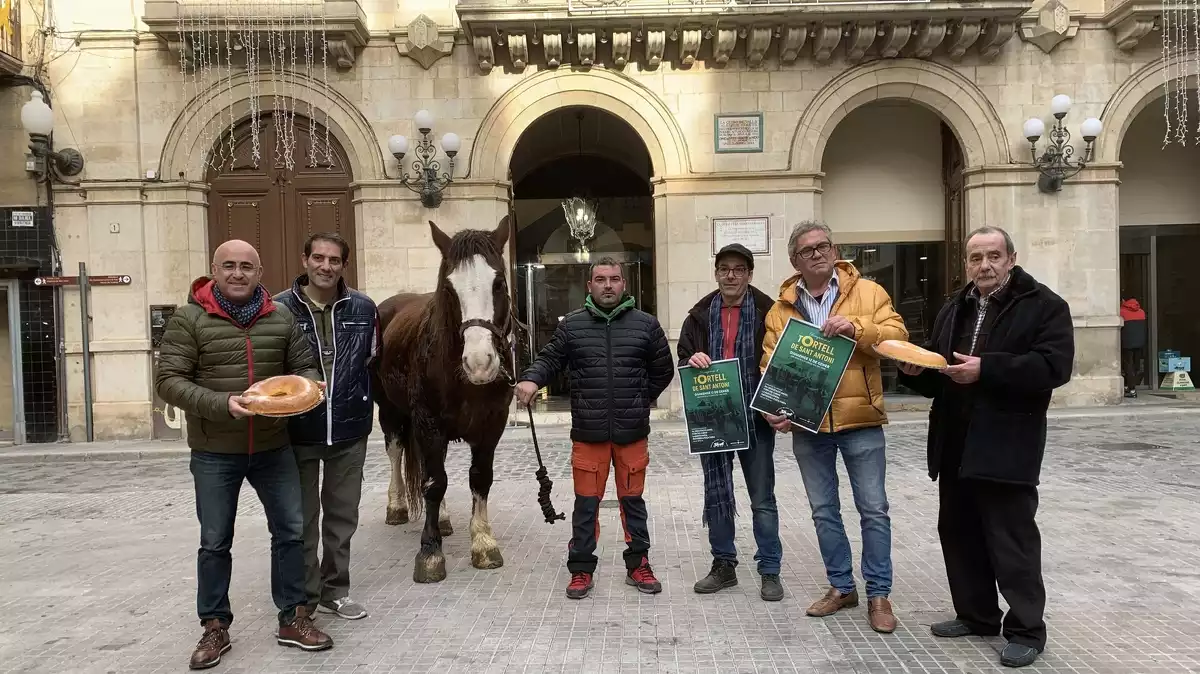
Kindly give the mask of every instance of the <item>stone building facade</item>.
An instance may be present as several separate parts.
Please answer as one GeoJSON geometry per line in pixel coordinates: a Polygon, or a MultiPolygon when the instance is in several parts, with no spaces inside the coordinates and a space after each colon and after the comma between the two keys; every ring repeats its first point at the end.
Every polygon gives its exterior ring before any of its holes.
{"type": "MultiPolygon", "coordinates": [[[[1163,66],[1157,2],[1082,0],[893,3],[691,2],[628,0],[463,1],[327,0],[303,16],[323,15],[329,68],[320,78],[292,71],[284,88],[300,117],[310,110],[321,127],[296,143],[331,159],[328,166],[307,155],[288,171],[245,165],[246,134],[236,129],[229,170],[211,168],[212,139],[245,122],[255,96],[267,111],[275,104],[270,80],[231,68],[219,87],[196,87],[184,71],[198,29],[218,33],[231,3],[155,0],[130,4],[105,0],[55,0],[45,73],[55,112],[55,145],[80,149],[88,162],[77,184],[54,184],[53,224],[63,269],[132,276],[130,285],[91,289],[90,352],[94,430],[96,438],[144,438],[177,424],[157,410],[152,389],[154,318],[183,303],[192,279],[207,274],[211,250],[230,234],[256,239],[276,285],[291,281],[307,231],[337,228],[353,242],[353,282],[378,300],[400,290],[431,290],[439,260],[427,226],[491,228],[510,213],[516,221],[510,282],[523,317],[545,331],[579,295],[581,254],[572,244],[558,206],[576,192],[595,201],[601,220],[591,253],[616,252],[635,270],[638,296],[675,339],[688,309],[712,287],[712,253],[718,238],[742,237],[760,249],[754,283],[771,294],[790,272],[785,241],[794,222],[817,217],[833,227],[843,255],[884,280],[918,335],[961,275],[961,235],[978,225],[1000,225],[1014,233],[1020,263],[1069,301],[1077,330],[1074,380],[1055,397],[1064,405],[1117,404],[1121,399],[1118,304],[1123,297],[1123,227],[1200,225],[1200,164],[1195,147],[1162,146],[1163,66]],[[1054,192],[1041,192],[1022,124],[1033,116],[1051,122],[1049,102],[1061,93],[1074,102],[1064,121],[1080,154],[1079,123],[1091,116],[1104,122],[1089,164],[1054,192]],[[462,138],[451,181],[434,209],[400,183],[389,137],[419,138],[412,119],[420,109],[434,113],[434,136],[451,131],[462,138]],[[320,149],[325,127],[332,141],[328,153],[320,149]]],[[[85,402],[78,289],[66,286],[61,292],[66,431],[82,438],[85,402]]],[[[13,87],[0,100],[4,148],[24,145],[14,110],[30,90],[13,87]]],[[[28,177],[6,170],[0,195],[13,206],[29,203],[28,177]]],[[[283,16],[297,0],[243,0],[240,6],[283,16]]],[[[658,406],[677,410],[673,392],[658,406]]]]}

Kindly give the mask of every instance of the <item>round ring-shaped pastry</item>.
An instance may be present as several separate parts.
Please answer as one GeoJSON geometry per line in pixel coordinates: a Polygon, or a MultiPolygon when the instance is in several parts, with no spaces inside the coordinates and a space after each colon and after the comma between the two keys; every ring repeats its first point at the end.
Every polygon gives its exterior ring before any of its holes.
{"type": "Polygon", "coordinates": [[[906,341],[896,340],[885,340],[874,346],[875,350],[880,356],[901,362],[935,370],[945,369],[948,365],[946,359],[941,355],[906,341]]]}
{"type": "Polygon", "coordinates": [[[323,389],[313,380],[296,375],[282,375],[265,379],[256,383],[246,390],[242,395],[245,400],[244,407],[258,416],[275,417],[288,417],[303,414],[315,408],[324,401],[323,389]]]}

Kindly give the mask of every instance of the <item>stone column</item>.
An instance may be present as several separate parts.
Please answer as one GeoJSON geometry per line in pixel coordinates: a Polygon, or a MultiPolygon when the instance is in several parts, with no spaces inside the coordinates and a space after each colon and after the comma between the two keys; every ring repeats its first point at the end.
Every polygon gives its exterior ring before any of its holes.
{"type": "Polygon", "coordinates": [[[966,179],[969,230],[985,224],[1003,227],[1013,235],[1019,264],[1069,303],[1075,328],[1076,353],[1072,382],[1056,391],[1053,403],[1064,407],[1119,404],[1122,390],[1119,365],[1119,283],[1117,213],[1117,164],[1094,164],[1065,182],[1061,192],[1045,194],[1038,191],[1036,170],[1028,166],[988,167],[968,172],[966,179]]]}
{"type": "MultiPolygon", "coordinates": [[[[713,218],[766,216],[770,223],[770,253],[756,258],[753,284],[768,295],[775,296],[781,282],[793,273],[787,254],[787,239],[794,223],[816,217],[820,209],[820,173],[807,174],[721,174],[656,179],[654,183],[656,248],[655,259],[658,317],[668,335],[673,355],[686,314],[699,299],[716,288],[713,272],[713,218]]],[[[677,378],[659,405],[677,415],[683,406],[677,378]]]]}

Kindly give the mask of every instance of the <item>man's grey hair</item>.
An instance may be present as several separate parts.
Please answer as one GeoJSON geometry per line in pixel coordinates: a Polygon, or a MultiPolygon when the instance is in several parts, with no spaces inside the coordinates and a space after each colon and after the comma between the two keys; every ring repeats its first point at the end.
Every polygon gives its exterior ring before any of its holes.
{"type": "Polygon", "coordinates": [[[832,232],[828,226],[823,223],[813,220],[804,220],[795,225],[789,237],[788,244],[788,251],[789,257],[796,253],[795,247],[798,240],[807,234],[813,231],[820,231],[825,233],[832,245],[833,241],[832,232]]]}
{"type": "Polygon", "coordinates": [[[985,225],[970,232],[964,240],[964,248],[971,239],[977,235],[1000,234],[1003,238],[1007,254],[1010,257],[1015,254],[1015,248],[1013,240],[1007,231],[1002,228],[994,226],[987,226],[985,225]]]}

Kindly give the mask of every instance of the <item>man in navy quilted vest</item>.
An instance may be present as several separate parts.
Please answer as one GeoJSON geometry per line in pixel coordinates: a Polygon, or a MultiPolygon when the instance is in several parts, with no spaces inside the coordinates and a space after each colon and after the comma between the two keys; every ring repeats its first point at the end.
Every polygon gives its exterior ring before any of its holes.
{"type": "Polygon", "coordinates": [[[368,616],[365,607],[350,598],[350,544],[357,527],[367,440],[373,426],[373,399],[368,368],[379,354],[381,338],[377,306],[367,295],[348,287],[342,277],[350,255],[348,243],[336,233],[314,233],[304,245],[303,260],[306,271],[295,280],[291,288],[273,298],[294,313],[326,381],[326,399],[318,408],[291,420],[288,428],[299,466],[304,514],[304,555],[307,568],[306,591],[310,609],[354,620],[368,616]],[[324,466],[324,481],[320,480],[322,462],[324,466]]]}

